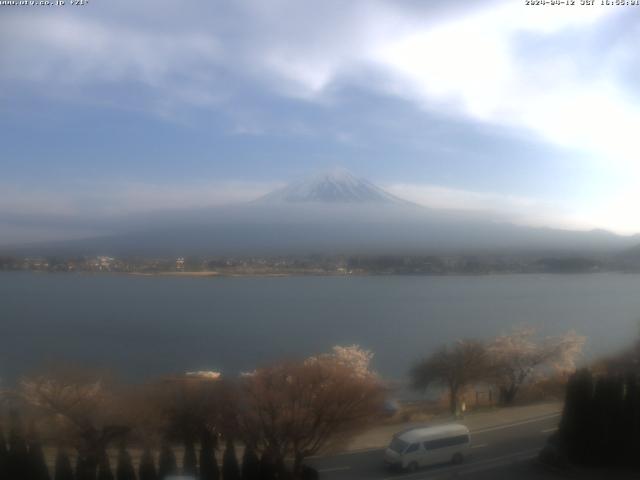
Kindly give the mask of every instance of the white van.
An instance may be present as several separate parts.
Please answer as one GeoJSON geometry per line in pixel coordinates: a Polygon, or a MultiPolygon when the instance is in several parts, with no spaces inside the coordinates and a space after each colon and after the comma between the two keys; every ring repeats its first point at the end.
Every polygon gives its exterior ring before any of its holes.
{"type": "Polygon", "coordinates": [[[414,471],[421,467],[429,465],[448,462],[461,463],[464,459],[466,453],[470,446],[470,432],[466,426],[458,424],[447,424],[429,427],[418,427],[395,434],[384,455],[385,463],[391,467],[398,467],[410,471],[414,471]]]}

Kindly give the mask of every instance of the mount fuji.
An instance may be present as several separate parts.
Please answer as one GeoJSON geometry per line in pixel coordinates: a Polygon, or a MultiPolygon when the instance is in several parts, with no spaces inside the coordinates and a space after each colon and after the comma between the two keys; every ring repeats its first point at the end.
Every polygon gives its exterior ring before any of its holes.
{"type": "Polygon", "coordinates": [[[410,203],[389,193],[370,182],[364,179],[355,176],[345,169],[338,168],[311,178],[296,182],[261,197],[257,202],[274,204],[285,203],[350,203],[363,204],[367,203],[378,204],[395,204],[400,205],[410,203]]]}
{"type": "Polygon", "coordinates": [[[409,254],[504,253],[610,253],[628,248],[639,242],[637,237],[625,237],[602,231],[573,231],[521,226],[502,221],[489,214],[427,208],[399,198],[368,181],[357,177],[345,170],[338,169],[293,183],[248,203],[176,212],[161,212],[143,217],[127,218],[113,224],[112,235],[86,239],[21,247],[19,251],[35,254],[68,254],[79,255],[110,254],[116,256],[171,256],[200,255],[205,256],[278,254],[409,254]]]}

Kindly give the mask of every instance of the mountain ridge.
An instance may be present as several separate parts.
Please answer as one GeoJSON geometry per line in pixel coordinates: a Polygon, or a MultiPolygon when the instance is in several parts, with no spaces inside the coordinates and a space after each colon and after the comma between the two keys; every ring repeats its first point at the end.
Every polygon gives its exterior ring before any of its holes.
{"type": "Polygon", "coordinates": [[[251,202],[177,212],[161,212],[114,225],[109,234],[78,240],[22,245],[12,250],[34,253],[63,251],[81,255],[104,253],[118,255],[160,256],[169,255],[247,255],[264,253],[280,255],[314,253],[411,253],[415,254],[432,253],[452,254],[464,252],[564,252],[573,254],[583,252],[618,252],[638,244],[638,237],[626,237],[602,230],[588,232],[523,226],[496,220],[490,214],[456,210],[441,210],[418,205],[395,196],[370,182],[339,169],[287,185],[251,202]]]}

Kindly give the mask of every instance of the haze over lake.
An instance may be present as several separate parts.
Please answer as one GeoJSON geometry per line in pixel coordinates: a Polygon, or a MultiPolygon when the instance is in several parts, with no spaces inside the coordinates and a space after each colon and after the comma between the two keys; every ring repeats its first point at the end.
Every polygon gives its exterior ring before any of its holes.
{"type": "Polygon", "coordinates": [[[588,337],[584,355],[589,359],[630,343],[637,336],[640,313],[640,276],[623,274],[452,276],[275,277],[253,278],[177,278],[116,275],[0,273],[0,376],[6,383],[51,361],[63,360],[112,368],[127,378],[136,379],[190,370],[215,369],[231,375],[285,357],[301,357],[329,350],[334,345],[356,343],[375,351],[374,368],[387,377],[403,377],[412,362],[440,345],[461,338],[488,338],[521,323],[536,326],[541,334],[550,335],[573,329],[588,337]]]}

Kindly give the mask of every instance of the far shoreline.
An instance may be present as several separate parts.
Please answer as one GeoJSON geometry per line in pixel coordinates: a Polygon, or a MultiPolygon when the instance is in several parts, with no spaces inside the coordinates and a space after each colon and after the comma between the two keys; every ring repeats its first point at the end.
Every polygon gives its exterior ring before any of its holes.
{"type": "Polygon", "coordinates": [[[358,272],[350,273],[328,272],[242,272],[196,271],[126,272],[120,271],[54,271],[32,270],[0,270],[1,273],[66,274],[77,274],[94,276],[107,275],[154,278],[275,278],[298,277],[333,277],[337,278],[360,277],[462,277],[470,278],[510,276],[516,275],[520,276],[535,275],[570,276],[588,276],[602,274],[636,275],[640,274],[638,271],[623,271],[619,270],[579,272],[506,272],[502,271],[494,272],[464,273],[409,273],[387,272],[358,272]]]}

